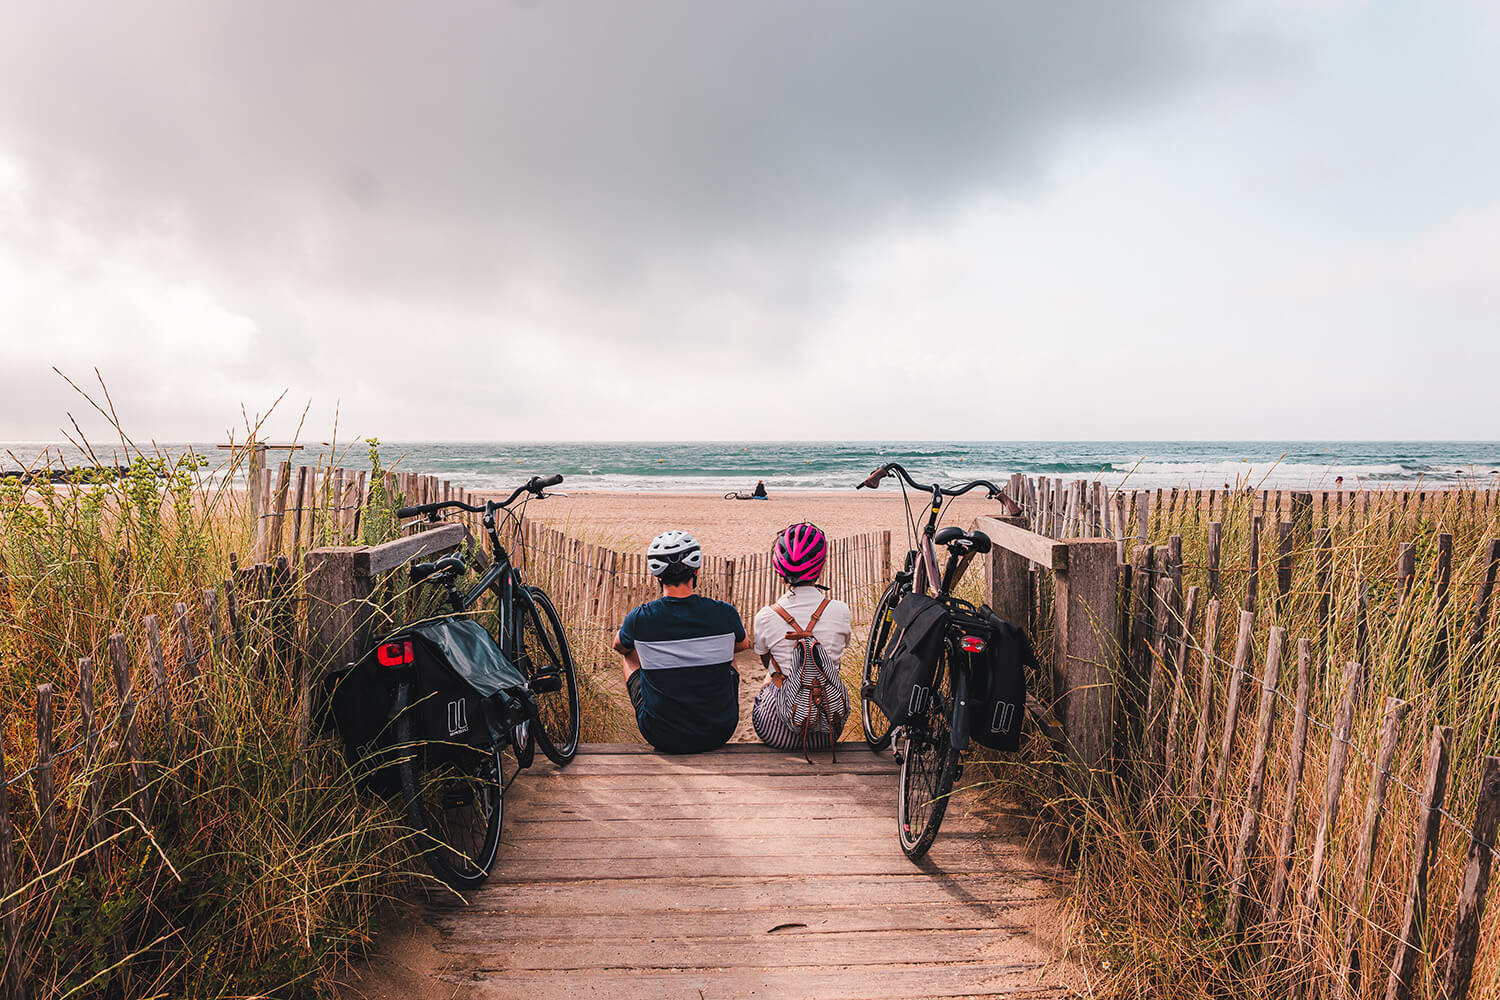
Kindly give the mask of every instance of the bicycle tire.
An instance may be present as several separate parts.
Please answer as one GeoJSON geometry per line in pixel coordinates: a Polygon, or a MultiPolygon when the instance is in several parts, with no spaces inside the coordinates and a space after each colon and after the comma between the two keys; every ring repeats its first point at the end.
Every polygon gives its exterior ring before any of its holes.
{"type": "Polygon", "coordinates": [[[424,742],[416,731],[416,712],[410,710],[414,685],[409,679],[397,684],[394,706],[396,739],[399,755],[398,767],[408,823],[417,834],[419,847],[431,872],[455,891],[476,888],[486,880],[493,869],[498,854],[503,820],[503,793],[501,747],[493,747],[487,751],[475,749],[473,772],[466,772],[449,763],[428,768],[424,742]],[[481,825],[484,833],[476,838],[472,835],[481,825]]]}
{"type": "Polygon", "coordinates": [[[892,613],[903,592],[903,588],[894,580],[886,588],[876,606],[872,619],[870,635],[866,645],[861,684],[861,710],[864,739],[873,751],[879,752],[890,744],[892,724],[874,700],[875,686],[878,680],[880,665],[892,636],[892,613]]]}
{"type": "Polygon", "coordinates": [[[540,678],[558,678],[557,690],[533,693],[536,713],[533,719],[536,741],[546,756],[559,767],[567,765],[577,753],[581,724],[576,674],[570,648],[557,611],[548,597],[539,587],[527,586],[522,614],[522,648],[529,677],[534,681],[540,678]]]}
{"type": "Polygon", "coordinates": [[[959,752],[951,743],[951,719],[959,699],[953,690],[953,678],[944,658],[940,661],[926,710],[920,718],[909,721],[905,728],[906,740],[899,777],[897,826],[900,845],[908,858],[915,862],[925,856],[935,839],[944,817],[959,765],[959,752]]]}

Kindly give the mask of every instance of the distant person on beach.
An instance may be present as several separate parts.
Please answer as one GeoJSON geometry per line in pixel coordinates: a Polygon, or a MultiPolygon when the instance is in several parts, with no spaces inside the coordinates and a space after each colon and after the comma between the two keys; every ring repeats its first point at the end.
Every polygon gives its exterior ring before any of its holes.
{"type": "Polygon", "coordinates": [[[773,570],[788,584],[788,590],[773,604],[760,609],[754,619],[754,646],[768,672],[751,710],[754,729],[763,743],[782,749],[825,749],[839,738],[849,713],[849,694],[839,674],[839,663],[852,634],[852,615],[847,603],[826,597],[817,583],[827,561],[827,535],[810,522],[791,525],[776,536],[772,551],[773,570]],[[812,639],[820,649],[821,665],[810,662],[810,644],[802,639],[812,639]]]}
{"type": "Polygon", "coordinates": [[[738,674],[733,665],[733,654],[750,646],[740,616],[731,605],[696,594],[697,575],[704,559],[697,539],[683,530],[670,530],[657,536],[648,547],[647,566],[662,588],[662,597],[631,610],[620,627],[613,648],[622,655],[626,685],[642,736],[661,752],[678,754],[715,750],[730,739],[738,725],[738,674]]]}
{"type": "Polygon", "coordinates": [[[763,480],[758,480],[751,495],[755,498],[769,498],[763,480]]]}

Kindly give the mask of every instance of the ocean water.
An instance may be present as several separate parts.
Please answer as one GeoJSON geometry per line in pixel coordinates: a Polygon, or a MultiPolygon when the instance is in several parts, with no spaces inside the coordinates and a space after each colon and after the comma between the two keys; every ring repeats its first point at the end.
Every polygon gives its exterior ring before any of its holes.
{"type": "MultiPolygon", "coordinates": [[[[1421,485],[1428,487],[1500,483],[1500,442],[1203,442],[1181,441],[1103,442],[754,442],[385,442],[380,447],[383,465],[437,475],[474,489],[501,489],[519,484],[532,475],[564,474],[564,489],[723,491],[749,489],[762,478],[770,490],[850,490],[879,464],[900,461],[918,481],[960,482],[979,477],[1002,481],[1014,472],[1066,479],[1097,478],[1108,484],[1142,488],[1185,486],[1201,488],[1243,487],[1332,489],[1341,475],[1344,488],[1421,485]]],[[[0,443],[0,470],[32,465],[43,459],[89,464],[74,448],[34,442],[0,443]]],[[[195,449],[217,465],[226,453],[209,444],[159,445],[169,457],[195,449]]],[[[297,464],[329,463],[331,449],[314,441],[296,455],[297,464]]],[[[338,451],[338,463],[353,468],[369,467],[363,443],[338,451]]],[[[100,463],[123,463],[119,449],[95,448],[100,463]]],[[[274,462],[287,454],[272,452],[274,462]]]]}

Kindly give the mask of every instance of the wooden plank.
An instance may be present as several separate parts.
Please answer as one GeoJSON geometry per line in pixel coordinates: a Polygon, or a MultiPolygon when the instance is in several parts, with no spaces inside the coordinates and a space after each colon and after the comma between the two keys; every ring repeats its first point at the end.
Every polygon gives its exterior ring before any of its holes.
{"type": "Polygon", "coordinates": [[[565,934],[551,940],[534,935],[522,920],[502,923],[490,933],[449,935],[448,942],[461,941],[471,967],[501,968],[507,971],[569,972],[626,969],[641,973],[658,970],[743,968],[774,964],[784,968],[814,966],[849,968],[853,978],[861,978],[868,968],[902,962],[961,963],[1005,961],[1014,957],[1016,937],[1027,932],[1024,927],[983,926],[886,929],[874,926],[854,931],[825,931],[804,934],[792,927],[777,935],[773,948],[767,945],[766,933],[713,936],[694,934],[668,935],[654,928],[651,938],[620,936],[620,926],[602,937],[565,934]]]}
{"type": "MultiPolygon", "coordinates": [[[[797,938],[865,932],[897,932],[935,930],[999,930],[1007,934],[1028,929],[1027,918],[1035,903],[1048,898],[1047,886],[1032,894],[1020,893],[993,902],[967,901],[950,897],[927,903],[910,903],[890,892],[877,902],[866,900],[850,905],[824,903],[814,911],[772,899],[757,907],[711,908],[695,897],[696,910],[672,909],[672,896],[652,905],[638,890],[628,897],[632,907],[622,911],[556,914],[546,906],[517,909],[504,900],[489,908],[477,899],[464,909],[438,912],[434,921],[443,934],[446,949],[458,945],[492,953],[529,949],[537,942],[548,942],[548,950],[566,951],[563,942],[601,940],[619,937],[624,916],[634,923],[648,923],[652,940],[752,937],[765,949],[765,934],[797,938]],[[503,939],[505,946],[496,949],[489,943],[503,939]]],[[[844,900],[847,889],[836,879],[826,883],[831,898],[844,900]]]]}
{"type": "Polygon", "coordinates": [[[454,911],[454,920],[463,920],[468,914],[507,913],[538,916],[568,911],[569,903],[584,902],[583,913],[612,917],[652,916],[686,912],[705,917],[715,913],[775,910],[798,911],[817,920],[829,907],[856,901],[884,909],[894,917],[905,906],[927,907],[944,906],[958,912],[971,907],[985,913],[1014,899],[1029,903],[1066,880],[1066,876],[1047,877],[1036,871],[1019,883],[1011,877],[1003,880],[984,874],[954,874],[936,878],[914,866],[901,876],[826,875],[749,879],[678,874],[635,885],[628,880],[612,879],[571,883],[521,883],[482,887],[471,894],[468,904],[454,911]],[[1026,886],[1019,896],[1013,896],[1017,883],[1026,886]]]}
{"type": "Polygon", "coordinates": [[[994,517],[982,516],[975,519],[975,526],[987,534],[995,545],[1022,556],[1032,562],[1049,569],[1067,568],[1067,545],[994,517]]]}
{"type": "Polygon", "coordinates": [[[1427,913],[1427,884],[1432,856],[1437,848],[1448,772],[1448,748],[1454,732],[1451,727],[1435,726],[1432,733],[1424,774],[1423,789],[1416,822],[1414,859],[1395,955],[1387,985],[1386,1000],[1408,1000],[1422,955],[1427,913]]]}
{"type": "MultiPolygon", "coordinates": [[[[599,997],[611,1000],[659,1000],[664,997],[754,997],[817,998],[821,1000],[925,1000],[938,997],[1037,997],[1070,995],[1056,987],[1040,985],[1040,963],[917,965],[891,965],[880,967],[878,974],[855,975],[835,966],[678,969],[648,972],[619,969],[579,971],[565,977],[502,968],[504,962],[444,975],[470,997],[509,1000],[524,996],[528,1000],[577,1000],[581,997],[599,997]]],[[[775,962],[772,951],[765,961],[775,962]]]]}
{"type": "Polygon", "coordinates": [[[1391,769],[1398,743],[1400,725],[1411,706],[1405,701],[1390,696],[1386,701],[1376,760],[1370,779],[1366,810],[1359,840],[1355,863],[1350,876],[1351,893],[1349,918],[1346,923],[1340,968],[1334,983],[1334,997],[1343,1000],[1359,989],[1361,965],[1358,943],[1359,931],[1368,918],[1370,888],[1369,877],[1381,815],[1389,783],[1391,769]]]}
{"type": "MultiPolygon", "coordinates": [[[[853,774],[895,777],[899,768],[890,754],[873,754],[862,744],[858,748],[841,743],[837,760],[820,759],[810,763],[801,756],[773,754],[758,755],[734,766],[735,777],[778,775],[819,777],[834,774],[853,774]]],[[[566,770],[569,776],[607,775],[620,777],[702,775],[721,774],[725,766],[715,758],[716,754],[685,756],[672,756],[653,754],[634,754],[611,756],[579,754],[566,770]]]]}
{"type": "Polygon", "coordinates": [[[1227,933],[1235,937],[1241,933],[1243,910],[1249,888],[1250,866],[1253,856],[1257,854],[1260,818],[1263,801],[1268,749],[1275,721],[1277,698],[1276,691],[1279,680],[1285,634],[1285,628],[1275,627],[1270,632],[1260,703],[1256,742],[1254,747],[1244,810],[1231,868],[1230,898],[1225,924],[1227,933]]]}
{"type": "Polygon", "coordinates": [[[355,549],[354,564],[357,572],[371,575],[395,569],[414,559],[454,548],[464,542],[465,530],[462,524],[445,523],[429,529],[372,547],[355,549]]]}
{"type": "Polygon", "coordinates": [[[1298,641],[1298,677],[1291,748],[1283,804],[1281,829],[1271,890],[1266,909],[1266,924],[1273,927],[1279,922],[1291,872],[1295,839],[1298,794],[1304,762],[1309,720],[1308,709],[1312,683],[1312,654],[1310,641],[1304,637],[1298,641]]]}
{"type": "MultiPolygon", "coordinates": [[[[695,874],[707,876],[765,878],[793,875],[897,875],[910,870],[911,862],[896,848],[894,831],[879,841],[871,839],[848,851],[828,851],[826,842],[805,841],[795,856],[768,843],[760,853],[748,853],[719,841],[715,848],[722,853],[703,854],[685,842],[664,841],[661,852],[653,852],[650,846],[615,840],[593,843],[583,840],[547,841],[504,845],[490,883],[625,879],[643,880],[679,874],[688,866],[695,874]],[[881,855],[871,850],[882,842],[893,849],[881,855]],[[600,854],[603,844],[621,851],[613,856],[600,854]]],[[[986,873],[999,877],[1031,871],[1035,864],[1018,848],[983,850],[964,840],[939,838],[930,854],[932,870],[947,873],[986,873]]]]}
{"type": "Polygon", "coordinates": [[[1447,612],[1451,582],[1453,535],[1445,532],[1437,536],[1438,545],[1437,572],[1434,595],[1436,603],[1434,615],[1438,623],[1438,630],[1427,666],[1427,674],[1430,683],[1434,683],[1448,662],[1450,654],[1449,626],[1447,612]]]}
{"type": "Polygon", "coordinates": [[[1494,854],[1495,835],[1500,822],[1500,756],[1485,756],[1483,762],[1469,850],[1460,881],[1452,934],[1444,976],[1443,997],[1447,1000],[1466,1000],[1478,951],[1486,897],[1494,854]]]}

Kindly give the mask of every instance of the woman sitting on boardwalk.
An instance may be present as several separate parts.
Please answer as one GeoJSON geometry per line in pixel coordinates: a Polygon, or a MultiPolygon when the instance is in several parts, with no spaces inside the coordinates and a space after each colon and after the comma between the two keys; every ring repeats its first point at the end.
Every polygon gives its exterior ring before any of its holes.
{"type": "Polygon", "coordinates": [[[754,617],[754,647],[768,671],[765,684],[753,703],[752,720],[756,733],[763,743],[782,749],[823,749],[838,739],[849,714],[849,696],[839,673],[840,658],[851,637],[852,617],[847,603],[825,597],[817,583],[825,564],[828,546],[825,534],[810,522],[790,526],[778,534],[772,552],[773,569],[790,587],[776,603],[763,608],[754,617]]]}

